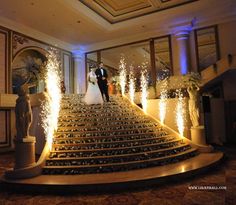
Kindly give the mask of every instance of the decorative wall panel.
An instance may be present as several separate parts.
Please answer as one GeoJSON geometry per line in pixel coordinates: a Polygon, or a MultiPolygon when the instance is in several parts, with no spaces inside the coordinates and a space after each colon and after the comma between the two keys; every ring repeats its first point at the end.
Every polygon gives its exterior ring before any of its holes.
{"type": "Polygon", "coordinates": [[[9,134],[10,127],[9,126],[9,122],[8,111],[2,110],[0,110],[0,129],[1,127],[0,132],[0,148],[3,147],[9,147],[10,145],[10,140],[11,138],[9,134]]]}
{"type": "Polygon", "coordinates": [[[0,93],[5,93],[6,91],[6,72],[7,68],[6,70],[7,64],[7,33],[5,31],[1,30],[0,31],[0,93]]]}

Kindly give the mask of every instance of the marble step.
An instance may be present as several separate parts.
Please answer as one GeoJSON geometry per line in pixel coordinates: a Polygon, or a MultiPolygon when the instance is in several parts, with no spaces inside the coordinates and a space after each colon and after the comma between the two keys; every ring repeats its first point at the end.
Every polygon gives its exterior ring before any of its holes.
{"type": "Polygon", "coordinates": [[[77,128],[73,129],[69,128],[66,130],[62,130],[59,128],[58,127],[57,133],[72,133],[70,132],[77,133],[84,133],[88,134],[91,133],[99,135],[102,135],[106,133],[110,133],[111,136],[117,134],[119,134],[121,132],[125,134],[125,133],[129,134],[130,133],[137,133],[134,131],[139,130],[137,131],[143,130],[147,132],[156,132],[161,128],[159,127],[154,127],[154,126],[138,128],[134,129],[135,128],[127,128],[123,129],[118,126],[113,128],[109,130],[108,131],[109,127],[102,130],[98,128],[96,129],[98,130],[92,129],[92,130],[89,128],[85,128],[81,129],[77,128]]]}
{"type": "MultiPolygon", "coordinates": [[[[132,113],[131,111],[127,112],[125,111],[109,112],[100,112],[102,111],[96,112],[81,112],[71,111],[67,111],[65,112],[61,112],[59,113],[59,117],[69,116],[84,117],[103,117],[118,116],[116,117],[123,116],[128,116],[132,113]]],[[[132,114],[135,116],[139,116],[144,114],[140,112],[132,111],[136,114],[132,114]]]]}
{"type": "Polygon", "coordinates": [[[144,130],[132,130],[129,132],[124,132],[124,131],[112,133],[112,135],[108,131],[107,135],[100,135],[100,133],[70,133],[72,132],[66,133],[56,133],[54,137],[55,141],[57,139],[72,139],[76,138],[83,139],[106,139],[110,138],[115,139],[113,138],[120,139],[124,139],[132,137],[134,138],[132,139],[141,138],[142,136],[149,135],[147,136],[160,137],[168,134],[163,130],[155,130],[155,132],[154,132],[150,130],[142,129],[144,130]]]}
{"type": "Polygon", "coordinates": [[[81,157],[93,157],[110,156],[131,155],[142,154],[154,152],[161,151],[161,149],[165,151],[166,150],[172,150],[179,147],[189,147],[189,145],[181,141],[179,141],[175,139],[160,143],[157,143],[157,145],[148,147],[149,146],[141,146],[143,147],[138,146],[134,147],[119,148],[107,149],[109,148],[103,149],[96,149],[95,153],[94,149],[86,150],[52,150],[49,156],[49,158],[57,158],[70,157],[74,158],[81,157]]]}
{"type": "Polygon", "coordinates": [[[88,127],[90,126],[85,126],[79,127],[81,126],[67,127],[58,127],[57,132],[71,132],[69,131],[78,132],[97,132],[112,131],[110,132],[117,130],[129,130],[144,129],[148,129],[153,128],[151,129],[159,128],[158,124],[154,123],[151,123],[147,124],[148,123],[144,124],[128,125],[122,125],[104,126],[94,126],[88,127]]]}
{"type": "Polygon", "coordinates": [[[142,115],[136,116],[130,116],[132,115],[117,117],[118,116],[106,117],[96,118],[92,116],[93,117],[77,117],[76,115],[70,116],[69,116],[66,115],[60,118],[59,118],[58,122],[99,122],[110,121],[108,122],[115,121],[124,121],[141,120],[149,120],[151,119],[147,117],[142,115]]]}
{"type": "Polygon", "coordinates": [[[129,162],[130,161],[138,161],[145,160],[153,158],[157,158],[174,155],[175,154],[192,148],[190,147],[185,146],[187,147],[176,147],[171,149],[169,148],[167,149],[157,150],[149,152],[132,154],[127,154],[111,156],[100,156],[80,157],[64,157],[54,158],[54,157],[46,159],[46,166],[69,166],[73,164],[79,166],[83,165],[104,164],[129,162]]]}
{"type": "Polygon", "coordinates": [[[131,129],[129,130],[118,130],[104,131],[100,132],[94,131],[81,132],[75,131],[59,132],[57,131],[56,135],[55,133],[56,138],[58,135],[65,135],[69,137],[97,137],[102,136],[100,137],[107,136],[113,137],[121,135],[140,134],[145,133],[145,134],[150,133],[158,134],[158,132],[162,131],[162,128],[157,128],[153,129],[149,128],[150,129],[144,128],[141,129],[135,130],[131,129]]]}
{"type": "Polygon", "coordinates": [[[94,130],[101,131],[109,129],[128,129],[132,128],[135,129],[155,127],[159,127],[161,126],[157,123],[153,122],[148,122],[150,123],[140,123],[132,124],[134,123],[120,124],[112,124],[108,126],[101,124],[101,126],[97,125],[92,125],[86,124],[82,126],[77,125],[67,126],[59,126],[58,129],[59,131],[63,130],[65,131],[72,128],[75,129],[84,129],[90,131],[94,130]]]}
{"type": "Polygon", "coordinates": [[[108,104],[100,105],[88,105],[90,106],[83,105],[81,104],[77,106],[69,103],[68,103],[64,105],[61,104],[61,110],[67,110],[74,109],[80,111],[84,111],[82,110],[86,111],[91,110],[91,111],[96,110],[106,110],[111,109],[115,110],[117,109],[121,110],[119,109],[125,109],[123,108],[127,109],[132,108],[130,109],[135,109],[135,107],[131,105],[127,104],[126,105],[122,104],[110,104],[106,105],[108,104]]]}
{"type": "Polygon", "coordinates": [[[71,144],[90,143],[120,143],[130,141],[149,140],[149,139],[162,140],[166,140],[176,138],[175,136],[163,134],[163,135],[148,134],[150,135],[144,134],[140,134],[142,135],[128,135],[130,136],[125,135],[117,137],[112,137],[108,136],[104,137],[92,137],[78,138],[78,137],[54,138],[53,141],[54,144],[71,144]]]}
{"type": "Polygon", "coordinates": [[[63,109],[70,109],[72,107],[76,108],[83,107],[84,109],[88,108],[89,109],[98,109],[109,108],[115,106],[113,107],[118,106],[116,107],[126,106],[131,107],[131,105],[127,103],[123,104],[123,103],[121,104],[114,101],[109,103],[104,103],[103,105],[99,104],[93,105],[86,105],[85,103],[81,102],[76,102],[64,101],[62,100],[60,105],[61,105],[62,110],[63,109]]]}
{"type": "Polygon", "coordinates": [[[106,108],[104,108],[98,109],[100,108],[94,109],[78,109],[74,108],[68,109],[61,109],[60,113],[72,113],[70,112],[79,113],[77,114],[82,113],[99,113],[104,112],[102,113],[113,112],[119,112],[128,113],[132,111],[136,111],[137,107],[136,109],[132,107],[125,107],[113,108],[111,107],[110,109],[106,108]]]}
{"type": "Polygon", "coordinates": [[[162,149],[167,147],[167,148],[171,147],[172,148],[179,145],[182,146],[187,146],[189,145],[181,141],[174,140],[172,141],[173,142],[169,141],[158,143],[148,144],[138,145],[119,147],[103,147],[105,148],[97,147],[89,147],[91,148],[86,147],[72,146],[67,146],[53,147],[51,151],[52,152],[72,152],[89,153],[93,153],[97,155],[101,155],[103,153],[106,155],[112,155],[109,152],[120,154],[125,153],[134,153],[150,151],[155,150],[162,149]]]}
{"type": "Polygon", "coordinates": [[[43,170],[43,174],[83,174],[100,173],[113,172],[124,171],[149,167],[154,166],[158,166],[176,162],[187,159],[196,155],[197,154],[197,150],[193,148],[189,148],[191,149],[186,149],[185,151],[179,152],[175,154],[167,156],[142,160],[124,162],[120,163],[98,164],[91,165],[71,166],[45,166],[43,170]]]}
{"type": "MultiPolygon", "coordinates": [[[[78,143],[78,141],[74,140],[72,142],[68,140],[69,141],[63,141],[64,143],[53,142],[53,147],[58,147],[62,145],[67,146],[71,146],[86,147],[98,147],[105,148],[109,147],[112,148],[123,147],[140,146],[138,145],[153,144],[168,141],[169,139],[173,139],[173,137],[171,138],[172,137],[166,138],[168,137],[163,137],[158,139],[152,138],[146,139],[132,140],[118,141],[112,142],[98,142],[82,143],[78,143]],[[66,142],[68,143],[65,143],[66,142]]],[[[182,139],[177,139],[180,140],[182,139]]]]}
{"type": "Polygon", "coordinates": [[[112,121],[91,121],[83,122],[58,122],[58,127],[72,127],[93,126],[107,126],[124,125],[134,125],[139,124],[154,123],[150,120],[119,120],[116,120],[112,121]]]}
{"type": "MultiPolygon", "coordinates": [[[[63,117],[68,118],[82,118],[80,117],[89,118],[87,117],[92,118],[107,118],[111,117],[116,118],[128,117],[131,113],[121,114],[123,113],[102,113],[98,114],[82,113],[79,114],[75,113],[63,113],[65,114],[61,114],[60,113],[59,118],[63,117]]],[[[138,114],[134,114],[134,116],[139,117],[143,115],[142,113],[138,114]]]]}

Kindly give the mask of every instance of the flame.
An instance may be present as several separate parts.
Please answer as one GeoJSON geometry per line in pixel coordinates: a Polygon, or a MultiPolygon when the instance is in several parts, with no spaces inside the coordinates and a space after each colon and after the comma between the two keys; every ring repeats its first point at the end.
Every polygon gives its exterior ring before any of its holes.
{"type": "Polygon", "coordinates": [[[145,69],[141,71],[141,91],[142,91],[141,95],[141,99],[142,107],[144,112],[147,113],[147,104],[148,90],[147,92],[148,87],[147,74],[147,70],[145,69]]]}
{"type": "Polygon", "coordinates": [[[46,84],[46,88],[47,92],[45,92],[45,95],[46,99],[44,103],[42,117],[43,115],[43,126],[46,137],[46,139],[49,145],[50,151],[51,149],[53,140],[54,132],[57,130],[57,126],[60,108],[61,97],[62,97],[61,93],[60,84],[61,80],[60,76],[61,76],[59,59],[58,61],[56,50],[53,49],[52,48],[47,56],[46,74],[45,78],[46,84]]]}
{"type": "Polygon", "coordinates": [[[161,87],[160,97],[159,110],[160,120],[162,124],[164,124],[166,113],[167,100],[168,96],[167,91],[167,81],[164,81],[162,86],[161,87]]]}
{"type": "Polygon", "coordinates": [[[119,77],[120,82],[121,90],[122,95],[125,95],[126,79],[126,72],[127,74],[126,69],[126,67],[125,58],[122,56],[120,60],[119,69],[120,70],[119,77]]]}
{"type": "Polygon", "coordinates": [[[134,104],[135,90],[135,80],[133,70],[133,66],[130,66],[129,82],[129,94],[131,103],[134,104]]]}
{"type": "Polygon", "coordinates": [[[179,134],[182,136],[184,136],[185,122],[184,117],[185,119],[185,111],[184,106],[185,104],[183,96],[180,90],[176,90],[176,93],[178,97],[178,100],[176,110],[176,120],[179,134]]]}

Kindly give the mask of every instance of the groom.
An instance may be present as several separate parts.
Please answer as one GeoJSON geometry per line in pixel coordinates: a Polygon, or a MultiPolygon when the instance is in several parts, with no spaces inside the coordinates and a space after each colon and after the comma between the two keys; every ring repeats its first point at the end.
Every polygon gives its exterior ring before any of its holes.
{"type": "Polygon", "coordinates": [[[98,85],[101,92],[103,98],[103,95],[105,95],[107,103],[108,102],[109,102],[108,86],[107,76],[108,78],[107,72],[103,67],[103,63],[101,62],[100,61],[99,66],[96,70],[95,73],[97,77],[98,81],[98,85]]]}

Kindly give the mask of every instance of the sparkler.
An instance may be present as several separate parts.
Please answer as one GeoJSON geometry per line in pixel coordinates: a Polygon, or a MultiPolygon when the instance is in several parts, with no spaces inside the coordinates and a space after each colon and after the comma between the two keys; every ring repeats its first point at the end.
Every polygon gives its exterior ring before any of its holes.
{"type": "Polygon", "coordinates": [[[182,95],[181,90],[176,90],[176,93],[178,97],[178,100],[176,110],[176,121],[178,129],[180,135],[183,136],[184,134],[185,122],[184,118],[185,120],[185,111],[184,107],[185,103],[184,101],[183,94],[182,95]]]}
{"type": "Polygon", "coordinates": [[[42,115],[43,121],[43,126],[46,137],[46,139],[49,145],[50,151],[52,146],[54,131],[58,130],[57,129],[57,126],[60,108],[61,96],[61,91],[60,87],[61,79],[60,63],[57,57],[56,50],[52,49],[48,53],[47,57],[48,61],[47,60],[46,71],[45,79],[46,83],[46,88],[47,92],[45,92],[46,98],[46,99],[43,106],[43,111],[42,115]]]}
{"type": "Polygon", "coordinates": [[[120,60],[119,69],[120,70],[119,77],[120,82],[121,90],[122,95],[124,96],[125,94],[126,80],[127,82],[126,75],[127,75],[126,68],[125,58],[122,56],[120,60]]]}
{"type": "Polygon", "coordinates": [[[166,114],[166,107],[168,95],[167,90],[167,82],[168,81],[164,80],[163,85],[162,83],[160,90],[161,88],[160,97],[159,110],[160,120],[163,125],[164,123],[164,122],[166,114]]]}
{"type": "Polygon", "coordinates": [[[147,92],[148,87],[148,83],[147,72],[146,65],[144,64],[142,64],[141,77],[141,92],[142,90],[141,99],[142,107],[144,112],[146,113],[147,111],[147,104],[148,90],[147,92]]]}
{"type": "Polygon", "coordinates": [[[135,81],[133,69],[134,69],[132,65],[130,67],[129,82],[129,94],[131,103],[134,104],[135,90],[135,81]]]}

